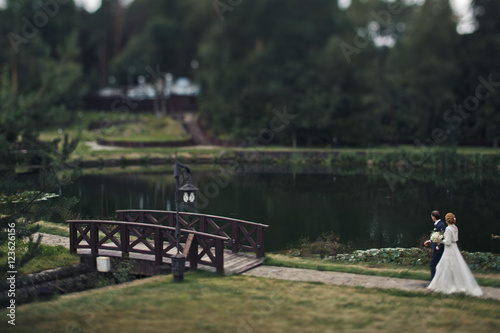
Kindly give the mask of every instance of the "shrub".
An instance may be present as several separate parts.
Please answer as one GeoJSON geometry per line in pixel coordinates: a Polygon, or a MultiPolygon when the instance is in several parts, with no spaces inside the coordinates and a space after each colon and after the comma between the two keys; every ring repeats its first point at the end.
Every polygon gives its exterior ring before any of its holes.
{"type": "Polygon", "coordinates": [[[334,256],[343,253],[350,252],[350,246],[340,243],[340,237],[336,235],[333,231],[329,231],[321,234],[316,241],[310,242],[308,238],[301,238],[296,246],[289,251],[289,253],[295,256],[308,257],[318,257],[322,258],[334,256]]]}
{"type": "MultiPolygon", "coordinates": [[[[379,249],[357,250],[351,253],[340,254],[330,257],[330,260],[350,262],[365,262],[377,264],[386,263],[391,263],[406,266],[425,266],[429,264],[429,256],[427,248],[415,248],[385,248],[379,249]]],[[[462,251],[462,255],[469,266],[471,270],[485,272],[500,272],[500,254],[495,254],[487,252],[475,252],[473,253],[462,251]]]]}

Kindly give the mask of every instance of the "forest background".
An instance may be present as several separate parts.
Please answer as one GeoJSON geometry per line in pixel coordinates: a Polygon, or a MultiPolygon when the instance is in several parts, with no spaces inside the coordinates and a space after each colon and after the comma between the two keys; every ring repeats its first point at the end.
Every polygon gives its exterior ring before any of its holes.
{"type": "Polygon", "coordinates": [[[334,0],[224,0],[202,1],[196,0],[170,1],[136,0],[126,5],[117,0],[104,0],[97,11],[89,13],[70,0],[6,1],[0,12],[0,68],[2,72],[0,95],[3,140],[10,142],[20,134],[34,137],[45,126],[57,122],[61,113],[81,109],[81,97],[105,86],[125,87],[136,82],[137,76],[143,75],[151,82],[157,74],[172,73],[175,77],[186,76],[200,84],[199,109],[203,125],[214,135],[224,139],[242,140],[268,126],[278,109],[294,116],[289,125],[274,136],[276,144],[310,146],[374,146],[382,144],[410,144],[433,141],[442,145],[480,145],[497,146],[500,138],[500,61],[500,2],[487,0],[472,0],[470,12],[474,26],[470,34],[457,33],[457,20],[447,0],[407,1],[353,0],[349,7],[340,7],[334,0]]]}

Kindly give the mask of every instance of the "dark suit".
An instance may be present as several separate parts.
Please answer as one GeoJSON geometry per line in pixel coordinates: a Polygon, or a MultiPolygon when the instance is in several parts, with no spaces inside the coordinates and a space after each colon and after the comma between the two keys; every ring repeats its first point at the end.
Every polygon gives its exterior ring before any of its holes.
{"type": "MultiPolygon", "coordinates": [[[[432,248],[433,250],[433,254],[430,262],[431,276],[431,280],[433,279],[436,272],[436,267],[442,256],[444,251],[444,247],[442,243],[431,243],[432,248]]],[[[445,228],[445,224],[440,220],[438,220],[438,221],[435,225],[435,226],[434,230],[440,232],[438,231],[444,232],[445,228]]]]}

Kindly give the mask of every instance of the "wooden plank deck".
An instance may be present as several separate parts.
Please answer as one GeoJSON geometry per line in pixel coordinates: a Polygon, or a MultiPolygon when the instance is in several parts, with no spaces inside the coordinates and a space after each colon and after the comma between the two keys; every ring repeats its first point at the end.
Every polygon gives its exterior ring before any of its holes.
{"type": "MultiPolygon", "coordinates": [[[[253,255],[245,253],[233,253],[229,250],[224,250],[224,271],[225,275],[241,274],[249,270],[262,264],[264,258],[257,258],[253,255]]],[[[128,257],[136,260],[155,261],[155,256],[153,255],[130,252],[128,257]]],[[[122,257],[122,252],[117,250],[99,249],[98,252],[98,256],[122,257]]],[[[214,273],[216,272],[216,268],[199,263],[197,269],[214,273]]],[[[90,255],[91,253],[90,249],[77,249],[77,253],[83,255],[90,255]]],[[[163,257],[162,263],[171,265],[171,260],[167,257],[163,257]]],[[[168,253],[173,255],[177,252],[175,249],[171,249],[168,253]]],[[[190,268],[190,263],[186,259],[186,268],[190,268]]],[[[206,254],[201,260],[209,260],[206,254]]]]}

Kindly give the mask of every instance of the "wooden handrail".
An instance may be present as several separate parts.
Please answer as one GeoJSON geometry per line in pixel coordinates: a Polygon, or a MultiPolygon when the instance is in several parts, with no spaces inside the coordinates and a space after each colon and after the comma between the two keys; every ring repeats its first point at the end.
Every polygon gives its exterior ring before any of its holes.
{"type": "MultiPolygon", "coordinates": [[[[134,252],[154,255],[156,264],[161,264],[163,256],[170,257],[173,255],[168,254],[168,250],[175,247],[175,238],[171,235],[176,229],[172,227],[145,223],[102,220],[67,220],[66,222],[70,224],[70,252],[75,254],[78,248],[90,248],[92,256],[96,256],[99,249],[112,250],[120,250],[125,257],[129,252],[134,252]],[[107,233],[103,240],[99,240],[99,225],[113,225],[117,227],[107,233]],[[142,228],[154,231],[145,233],[134,231],[138,238],[130,245],[130,231],[129,227],[138,228],[142,228]],[[136,249],[132,248],[141,241],[150,250],[136,249]],[[109,239],[114,243],[115,247],[106,246],[103,242],[109,239]],[[77,225],[83,225],[89,225],[85,230],[78,229],[77,225]],[[89,245],[79,246],[79,243],[85,239],[89,245]],[[152,245],[146,238],[152,235],[154,239],[152,245]],[[166,248],[163,247],[165,237],[170,245],[166,248]],[[120,240],[113,236],[119,232],[120,234],[120,240]],[[80,237],[76,234],[80,231],[80,237]]],[[[216,267],[217,272],[222,273],[224,269],[223,252],[223,244],[229,240],[229,238],[211,234],[200,232],[193,230],[181,229],[181,234],[191,235],[192,245],[188,257],[192,269],[196,269],[198,263],[216,267]],[[202,260],[205,255],[209,257],[209,261],[202,260]],[[215,247],[215,253],[210,252],[212,247],[215,247]]]]}
{"type": "MultiPolygon", "coordinates": [[[[185,215],[189,215],[194,216],[214,218],[219,219],[231,221],[235,221],[239,223],[247,224],[256,226],[260,226],[265,228],[269,227],[269,225],[243,220],[213,215],[203,214],[187,212],[181,212],[178,214],[185,215]]],[[[116,213],[142,213],[140,212],[147,213],[169,213],[176,214],[176,212],[174,211],[152,210],[132,209],[128,209],[130,210],[116,210],[116,213]]]]}
{"type": "MultiPolygon", "coordinates": [[[[155,228],[163,229],[171,231],[177,230],[173,227],[166,226],[153,224],[133,222],[118,221],[104,220],[67,220],[66,223],[76,223],[80,224],[87,223],[101,223],[106,224],[125,225],[141,227],[150,228],[154,227],[155,228]]],[[[229,238],[212,234],[197,231],[188,229],[180,229],[182,233],[192,234],[205,237],[224,240],[228,240],[229,238]]]]}
{"type": "MultiPolygon", "coordinates": [[[[188,224],[185,220],[181,220],[185,227],[191,227],[198,223],[200,232],[206,233],[208,228],[211,226],[214,232],[230,238],[225,241],[225,246],[230,248],[234,254],[241,249],[254,252],[258,258],[264,257],[264,241],[263,230],[269,226],[264,224],[220,216],[186,212],[179,212],[180,217],[189,216],[196,218],[196,220],[188,224]],[[223,226],[220,222],[226,223],[223,226]]],[[[168,223],[172,228],[175,224],[175,217],[177,213],[172,211],[134,209],[117,210],[121,220],[141,220],[141,222],[149,220],[158,225],[160,223],[168,223]],[[131,214],[138,214],[132,217],[131,214]],[[155,216],[157,214],[162,217],[155,216]]]]}

